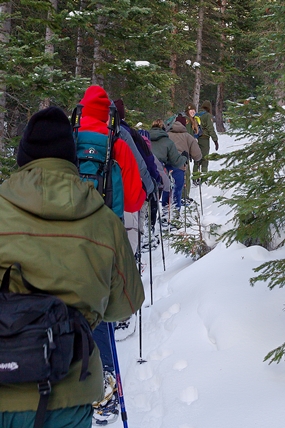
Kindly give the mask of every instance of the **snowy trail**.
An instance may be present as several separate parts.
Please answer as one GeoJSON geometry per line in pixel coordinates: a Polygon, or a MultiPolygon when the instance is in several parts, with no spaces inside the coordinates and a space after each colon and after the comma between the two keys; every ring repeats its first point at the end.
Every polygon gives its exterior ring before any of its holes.
{"type": "MultiPolygon", "coordinates": [[[[139,331],[123,342],[117,343],[129,428],[273,428],[283,428],[285,416],[284,396],[285,384],[285,363],[269,365],[263,362],[264,356],[271,350],[285,341],[285,315],[284,309],[285,298],[283,289],[269,290],[263,282],[251,288],[248,279],[254,275],[252,269],[265,261],[285,256],[285,250],[281,249],[270,253],[258,246],[247,248],[240,244],[234,244],[228,248],[222,242],[206,256],[196,262],[180,254],[175,254],[165,241],[165,254],[166,272],[163,268],[160,246],[153,253],[153,305],[150,306],[150,294],[148,253],[143,253],[143,260],[146,266],[142,276],[147,297],[142,308],[142,357],[147,361],[139,365],[139,331]]],[[[204,186],[203,193],[204,216],[202,220],[205,228],[211,223],[222,224],[221,231],[229,227],[226,207],[219,208],[213,201],[220,189],[204,186]]],[[[223,135],[219,140],[225,151],[235,144],[230,137],[223,135]]],[[[119,418],[111,427],[118,428],[124,425],[119,418]]],[[[191,198],[199,197],[198,189],[192,189],[191,198]]]]}

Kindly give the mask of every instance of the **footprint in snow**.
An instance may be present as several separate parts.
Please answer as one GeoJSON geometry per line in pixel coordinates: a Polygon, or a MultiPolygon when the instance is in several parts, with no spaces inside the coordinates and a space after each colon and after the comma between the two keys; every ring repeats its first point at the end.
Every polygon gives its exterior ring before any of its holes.
{"type": "Polygon", "coordinates": [[[180,304],[177,303],[177,304],[172,305],[168,310],[162,313],[161,317],[161,321],[164,322],[170,318],[174,315],[180,312],[180,304]]]}
{"type": "Polygon", "coordinates": [[[198,399],[198,392],[196,388],[192,386],[189,387],[181,391],[179,398],[182,402],[188,404],[186,405],[190,405],[190,404],[198,399]]]}
{"type": "Polygon", "coordinates": [[[187,367],[188,365],[187,361],[185,360],[180,360],[176,362],[173,367],[174,370],[181,371],[187,367]]]}
{"type": "Polygon", "coordinates": [[[170,356],[174,352],[168,349],[159,349],[154,351],[149,354],[149,358],[150,360],[161,361],[170,356]]]}
{"type": "Polygon", "coordinates": [[[136,375],[138,379],[142,381],[145,380],[152,378],[153,374],[153,372],[151,366],[152,365],[146,364],[136,365],[136,375]]]}

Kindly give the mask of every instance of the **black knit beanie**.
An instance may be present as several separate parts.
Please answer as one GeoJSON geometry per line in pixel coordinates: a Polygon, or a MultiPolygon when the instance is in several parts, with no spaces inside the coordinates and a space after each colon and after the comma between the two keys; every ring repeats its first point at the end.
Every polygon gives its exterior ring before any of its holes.
{"type": "Polygon", "coordinates": [[[114,103],[116,107],[119,114],[121,120],[124,120],[125,118],[125,110],[124,103],[122,99],[118,99],[114,101],[114,103]]]}
{"type": "Polygon", "coordinates": [[[77,165],[76,149],[70,122],[64,112],[59,107],[49,107],[34,114],[29,121],[25,129],[18,148],[17,162],[20,167],[34,160],[42,158],[59,158],[67,160],[77,165]]]}
{"type": "Polygon", "coordinates": [[[182,125],[186,126],[186,117],[181,115],[180,113],[176,118],[176,121],[181,123],[182,125]]]}

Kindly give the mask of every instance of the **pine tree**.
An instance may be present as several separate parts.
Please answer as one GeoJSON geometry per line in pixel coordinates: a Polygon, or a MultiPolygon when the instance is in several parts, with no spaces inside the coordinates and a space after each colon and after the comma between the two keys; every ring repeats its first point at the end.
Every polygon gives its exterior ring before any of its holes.
{"type": "Polygon", "coordinates": [[[206,255],[212,248],[207,243],[206,234],[216,237],[217,235],[216,231],[219,225],[211,224],[207,231],[203,224],[202,225],[199,203],[198,205],[194,200],[191,205],[185,207],[180,217],[171,221],[171,223],[177,230],[165,231],[164,235],[169,241],[170,245],[175,251],[175,253],[180,253],[190,257],[195,261],[206,255]]]}
{"type": "MultiPolygon", "coordinates": [[[[229,243],[235,240],[245,243],[246,245],[259,244],[269,249],[284,246],[283,232],[285,224],[285,190],[284,186],[285,174],[285,111],[283,107],[284,101],[284,74],[280,64],[284,64],[285,57],[283,28],[285,23],[285,7],[283,1],[278,0],[261,5],[258,1],[254,14],[257,23],[256,34],[252,34],[257,44],[251,55],[252,65],[256,67],[256,74],[263,83],[256,91],[256,97],[250,97],[239,103],[233,103],[228,111],[233,134],[248,141],[245,147],[222,156],[216,155],[211,158],[223,160],[223,167],[220,171],[210,173],[210,182],[219,186],[226,191],[232,189],[232,196],[217,198],[220,203],[228,205],[233,211],[234,228],[223,234],[222,238],[229,243]],[[260,69],[265,70],[265,74],[260,74],[260,69]]],[[[283,287],[285,283],[285,260],[277,260],[262,264],[254,270],[259,275],[251,279],[251,286],[260,281],[266,281],[270,289],[276,286],[283,287]]],[[[279,362],[285,353],[285,344],[268,353],[264,360],[279,362]]]]}

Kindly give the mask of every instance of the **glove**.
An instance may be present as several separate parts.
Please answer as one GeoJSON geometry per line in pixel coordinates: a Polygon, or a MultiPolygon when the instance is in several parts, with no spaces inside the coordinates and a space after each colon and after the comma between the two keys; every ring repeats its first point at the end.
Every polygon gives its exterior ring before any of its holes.
{"type": "MultiPolygon", "coordinates": [[[[153,193],[157,194],[155,193],[157,193],[158,184],[159,184],[154,177],[151,177],[152,183],[153,181],[154,188],[153,193]]],[[[161,181],[161,177],[159,175],[159,182],[161,181]]]]}
{"type": "Polygon", "coordinates": [[[218,141],[214,141],[215,146],[216,150],[217,152],[219,148],[219,146],[218,141]]]}
{"type": "Polygon", "coordinates": [[[157,199],[157,184],[156,180],[152,177],[151,178],[154,185],[154,189],[153,190],[147,197],[147,201],[150,201],[152,198],[155,202],[157,199]]]}
{"type": "Polygon", "coordinates": [[[155,201],[157,201],[157,196],[156,191],[151,192],[148,196],[147,195],[146,201],[148,201],[148,202],[152,200],[155,201]]]}
{"type": "Polygon", "coordinates": [[[180,154],[188,159],[187,160],[187,162],[189,158],[189,154],[185,151],[184,151],[180,154]]]}

